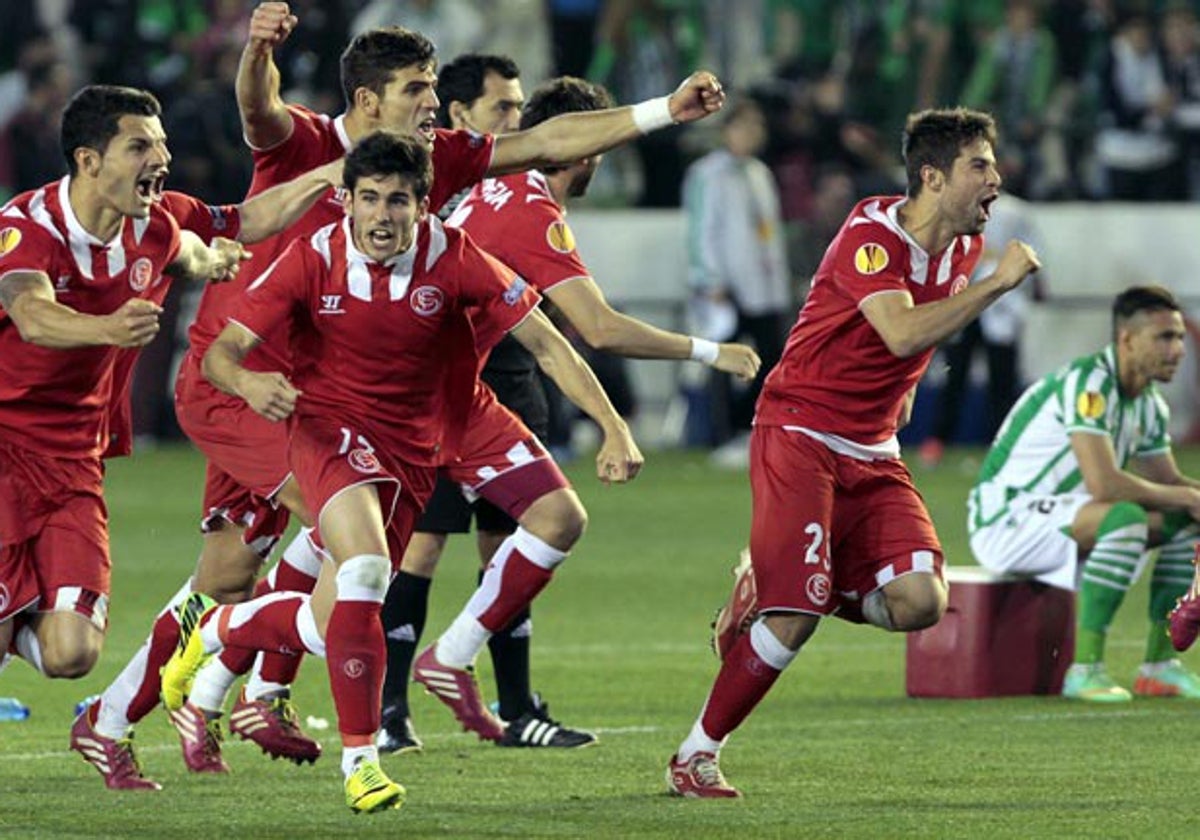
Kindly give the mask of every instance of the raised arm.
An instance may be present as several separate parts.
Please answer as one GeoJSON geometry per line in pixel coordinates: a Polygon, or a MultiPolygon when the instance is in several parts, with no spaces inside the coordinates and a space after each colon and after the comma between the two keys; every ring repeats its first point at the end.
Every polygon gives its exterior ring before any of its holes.
{"type": "Polygon", "coordinates": [[[0,278],[0,304],[13,322],[23,340],[34,345],[54,349],[71,349],[90,346],[109,345],[125,348],[141,347],[150,342],[158,332],[161,307],[150,301],[138,298],[128,300],[114,312],[107,315],[93,315],[82,313],[57,302],[49,276],[42,272],[13,271],[0,278]]]}
{"type": "Polygon", "coordinates": [[[607,482],[625,482],[636,476],[644,460],[624,420],[616,411],[590,368],[540,310],[535,309],[509,333],[535,356],[540,366],[570,401],[582,410],[600,426],[605,438],[596,459],[598,479],[607,482]]]}
{"type": "Polygon", "coordinates": [[[240,324],[231,321],[223,330],[204,355],[202,362],[203,375],[219,390],[242,399],[256,412],[271,421],[282,421],[291,415],[300,393],[283,374],[276,372],[259,372],[246,369],[242,363],[248,353],[260,343],[260,339],[240,324]]]}
{"type": "Polygon", "coordinates": [[[695,121],[719,110],[724,104],[724,92],[716,76],[706,71],[698,71],[687,78],[672,94],[633,105],[596,111],[562,114],[524,131],[497,136],[488,175],[493,176],[551,165],[571,163],[608,150],[639,136],[674,124],[695,121]]]}
{"type": "Polygon", "coordinates": [[[1014,240],[1009,243],[994,273],[980,281],[967,286],[962,292],[947,298],[918,306],[907,292],[891,291],[870,296],[861,305],[862,314],[879,334],[890,351],[896,356],[902,358],[918,354],[949,338],[972,321],[989,305],[1003,294],[1018,286],[1029,273],[1041,267],[1036,254],[1028,244],[1014,240]]]}
{"type": "Polygon", "coordinates": [[[253,149],[267,149],[279,144],[289,137],[293,128],[292,119],[281,96],[281,77],[273,57],[273,49],[285,40],[297,24],[297,20],[285,2],[265,2],[258,5],[252,14],[248,38],[240,60],[236,81],[236,95],[245,138],[253,149]]]}
{"type": "Polygon", "coordinates": [[[583,277],[555,285],[546,294],[569,320],[590,347],[633,358],[698,360],[747,381],[753,380],[762,364],[755,350],[747,345],[732,343],[721,344],[664,330],[614,310],[608,303],[599,287],[591,277],[583,277]]]}
{"type": "Polygon", "coordinates": [[[292,180],[266,190],[243,202],[240,208],[241,226],[238,238],[242,243],[253,243],[283,231],[299,219],[329,188],[341,185],[343,159],[339,159],[309,171],[292,180]]]}
{"type": "Polygon", "coordinates": [[[240,262],[248,258],[249,254],[240,243],[223,237],[215,237],[211,246],[207,245],[194,233],[188,230],[180,230],[180,249],[172,263],[167,266],[166,271],[176,277],[192,280],[218,282],[229,280],[236,276],[240,262]]]}

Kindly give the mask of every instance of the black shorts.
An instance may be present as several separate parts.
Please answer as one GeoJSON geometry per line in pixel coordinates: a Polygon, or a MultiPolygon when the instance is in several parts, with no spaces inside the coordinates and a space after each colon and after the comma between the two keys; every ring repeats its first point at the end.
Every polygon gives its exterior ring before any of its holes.
{"type": "MultiPolygon", "coordinates": [[[[497,533],[510,533],[516,530],[518,524],[507,513],[481,498],[473,504],[467,501],[460,487],[449,480],[439,471],[436,487],[415,527],[416,531],[430,533],[469,533],[473,515],[479,530],[497,533]]],[[[516,373],[489,371],[486,367],[481,378],[494,390],[500,402],[517,414],[531,431],[544,441],[548,430],[548,409],[545,394],[535,371],[516,373]]]]}

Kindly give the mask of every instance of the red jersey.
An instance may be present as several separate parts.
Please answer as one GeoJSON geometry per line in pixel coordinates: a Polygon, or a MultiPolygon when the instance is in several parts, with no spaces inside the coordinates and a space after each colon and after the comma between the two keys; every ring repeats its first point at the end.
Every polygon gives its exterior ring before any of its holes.
{"type": "Polygon", "coordinates": [[[905,199],[901,196],[867,198],[856,206],[828,248],[814,276],[811,290],[791,331],[781,359],[766,379],[757,407],[755,422],[762,425],[802,427],[868,445],[883,443],[895,435],[904,397],[917,383],[929,364],[934,348],[905,359],[894,356],[860,311],[862,301],[878,293],[907,290],[919,306],[963,291],[982,253],[982,235],[959,235],[940,254],[928,255],[900,226],[896,212],[905,199]]]}
{"type": "MultiPolygon", "coordinates": [[[[253,257],[241,267],[238,278],[229,283],[209,286],[205,291],[188,335],[195,354],[202,355],[232,315],[240,310],[245,290],[294,240],[310,236],[318,230],[343,218],[342,190],[331,189],[294,224],[283,232],[248,246],[253,257]]],[[[253,151],[255,169],[248,196],[252,196],[292,179],[314,168],[342,157],[353,146],[344,126],[344,114],[334,119],[299,106],[289,105],[294,127],[288,138],[270,149],[253,151]]],[[[435,211],[452,196],[481,179],[491,164],[494,137],[465,131],[450,131],[438,129],[432,154],[435,175],[430,194],[430,209],[435,211]]],[[[252,370],[290,370],[286,336],[264,336],[264,342],[245,361],[252,370]]]]}
{"type": "MultiPolygon", "coordinates": [[[[68,203],[69,177],[40,188],[17,196],[0,211],[0,277],[11,272],[38,271],[49,276],[59,302],[79,312],[92,315],[110,314],[132,297],[162,301],[170,279],[162,274],[179,251],[179,226],[171,214],[155,203],[146,219],[124,218],[119,235],[104,243],[84,230],[68,203]]],[[[115,395],[125,394],[132,363],[124,364],[118,372],[115,364],[122,351],[110,345],[65,350],[45,348],[25,342],[7,314],[0,310],[0,433],[9,441],[38,453],[65,458],[99,457],[108,446],[109,407],[115,395]]]]}
{"type": "MultiPolygon", "coordinates": [[[[168,191],[163,193],[161,206],[176,219],[180,228],[194,232],[206,243],[218,236],[235,240],[240,232],[240,217],[237,205],[209,205],[196,198],[180,192],[168,191]]],[[[142,348],[128,348],[119,350],[114,369],[114,384],[119,390],[115,391],[109,405],[108,445],[104,454],[105,458],[125,456],[131,454],[133,435],[131,398],[132,370],[142,348]]],[[[168,284],[159,284],[148,297],[161,305],[166,297],[168,284]]]]}
{"type": "MultiPolygon", "coordinates": [[[[498,178],[489,178],[476,185],[447,221],[448,225],[460,227],[468,232],[476,244],[514,270],[540,292],[545,293],[560,283],[580,277],[589,277],[590,273],[577,252],[573,235],[565,219],[565,211],[554,199],[544,175],[536,170],[498,178]]],[[[481,356],[487,353],[503,335],[476,324],[477,349],[481,356]]]]}
{"type": "Polygon", "coordinates": [[[539,300],[538,294],[510,270],[477,248],[463,232],[446,228],[432,214],[418,225],[415,246],[383,263],[373,261],[354,246],[348,218],[290,246],[277,262],[249,287],[240,311],[232,319],[260,337],[290,327],[294,385],[303,392],[297,404],[296,423],[308,415],[336,421],[340,418],[367,430],[372,443],[416,465],[434,465],[449,423],[464,420],[476,382],[474,343],[464,312],[469,308],[504,332],[522,321],[539,300]]]}

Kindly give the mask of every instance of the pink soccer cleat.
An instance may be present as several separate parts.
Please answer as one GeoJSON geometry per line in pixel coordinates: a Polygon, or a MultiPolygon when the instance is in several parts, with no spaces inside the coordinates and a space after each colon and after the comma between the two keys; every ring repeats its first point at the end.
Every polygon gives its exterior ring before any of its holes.
{"type": "Polygon", "coordinates": [[[121,739],[108,738],[95,732],[92,725],[91,716],[99,701],[81,711],[71,728],[69,748],[78,753],[101,773],[107,788],[117,790],[161,790],[161,785],[143,776],[132,747],[132,736],[121,739]]]}
{"type": "Polygon", "coordinates": [[[196,773],[229,773],[229,768],[221,754],[223,735],[218,718],[207,719],[203,711],[189,702],[179,709],[169,713],[170,720],[179,735],[185,763],[189,771],[196,773]]]}
{"type": "Polygon", "coordinates": [[[307,735],[299,728],[297,712],[288,695],[248,700],[243,688],[230,714],[229,723],[231,732],[258,745],[263,751],[274,759],[283,758],[298,764],[313,763],[320,757],[322,750],[320,743],[307,735]]]}
{"type": "Polygon", "coordinates": [[[739,562],[732,570],[735,580],[732,591],[727,602],[718,612],[712,624],[712,648],[722,661],[740,636],[748,630],[757,614],[758,606],[755,579],[748,548],[740,553],[739,562]]]}
{"type": "Polygon", "coordinates": [[[666,774],[667,785],[671,794],[691,798],[737,798],[741,796],[740,792],[726,781],[719,767],[717,756],[710,752],[696,752],[687,761],[680,761],[674,754],[669,762],[666,774]]]}
{"type": "Polygon", "coordinates": [[[1200,596],[1190,592],[1178,600],[1176,606],[1168,615],[1169,633],[1172,644],[1176,651],[1182,652],[1188,650],[1194,643],[1200,633],[1200,596]]]}
{"type": "Polygon", "coordinates": [[[504,737],[505,729],[500,720],[485,707],[472,668],[460,669],[443,666],[436,658],[436,644],[429,647],[419,655],[413,664],[413,679],[448,706],[466,731],[474,732],[483,740],[498,742],[504,737]]]}

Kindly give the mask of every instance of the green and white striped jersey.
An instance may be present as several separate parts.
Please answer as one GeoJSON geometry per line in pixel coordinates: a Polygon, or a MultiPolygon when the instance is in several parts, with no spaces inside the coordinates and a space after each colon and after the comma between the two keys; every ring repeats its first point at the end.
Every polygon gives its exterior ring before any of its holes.
{"type": "Polygon", "coordinates": [[[1110,345],[1098,353],[1078,358],[1028,387],[1006,417],[987,455],[969,501],[969,528],[972,532],[1002,516],[1010,500],[1019,493],[1043,496],[1086,492],[1079,466],[1070,445],[1070,436],[1077,432],[1107,435],[1112,441],[1118,464],[1123,470],[1132,458],[1167,452],[1171,446],[1168,406],[1154,382],[1136,397],[1124,397],[1119,389],[1115,348],[1110,345]]]}

